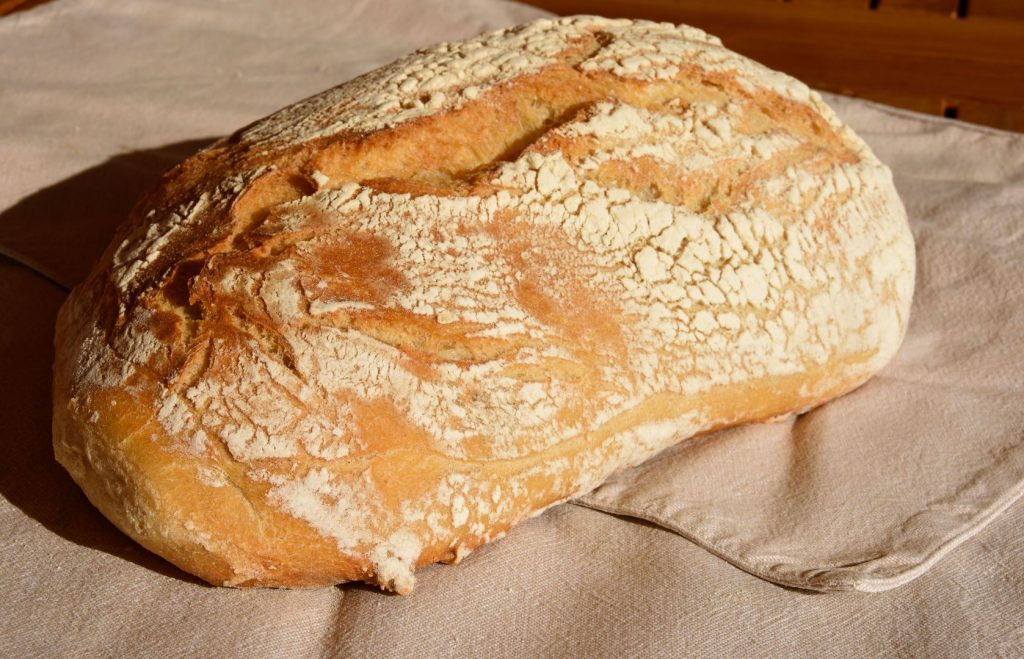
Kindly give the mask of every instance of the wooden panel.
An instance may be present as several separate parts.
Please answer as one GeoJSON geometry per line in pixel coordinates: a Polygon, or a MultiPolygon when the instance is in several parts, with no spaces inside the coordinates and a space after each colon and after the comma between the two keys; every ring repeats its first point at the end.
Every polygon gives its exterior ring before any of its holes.
{"type": "Polygon", "coordinates": [[[826,90],[845,95],[864,99],[927,114],[942,115],[952,101],[940,96],[926,96],[879,92],[871,90],[862,91],[847,89],[826,90]]]}
{"type": "Polygon", "coordinates": [[[645,18],[692,24],[720,37],[728,47],[776,69],[785,71],[817,88],[887,102],[900,97],[902,106],[942,114],[941,99],[954,99],[975,104],[995,103],[1002,107],[1024,107],[1024,23],[971,15],[959,20],[944,12],[890,8],[871,10],[845,3],[823,3],[810,0],[783,2],[744,0],[718,3],[707,0],[529,0],[534,4],[560,14],[594,13],[617,17],[645,18]]]}
{"type": "MultiPolygon", "coordinates": [[[[1024,21],[1024,0],[970,0],[967,13],[968,17],[981,16],[1024,21]]],[[[1021,26],[1022,34],[1022,43],[1024,43],[1024,26],[1021,26]]],[[[1019,48],[1024,48],[1022,44],[1019,48]]]]}
{"type": "Polygon", "coordinates": [[[877,0],[776,0],[788,3],[798,3],[804,6],[810,6],[815,5],[829,7],[839,7],[856,9],[861,10],[865,10],[869,9],[873,1],[877,2],[877,0]]]}
{"type": "Polygon", "coordinates": [[[949,17],[956,17],[959,5],[961,4],[959,0],[878,0],[877,7],[880,11],[898,10],[925,11],[940,14],[949,17]]]}
{"type": "Polygon", "coordinates": [[[1024,132],[1024,108],[987,103],[981,103],[973,101],[964,101],[957,104],[957,118],[966,121],[1000,128],[1006,130],[1024,132]]]}

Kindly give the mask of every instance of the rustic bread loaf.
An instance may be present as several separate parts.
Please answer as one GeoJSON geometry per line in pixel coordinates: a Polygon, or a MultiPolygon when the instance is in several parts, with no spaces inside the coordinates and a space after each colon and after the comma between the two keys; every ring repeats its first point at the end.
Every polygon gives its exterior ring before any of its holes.
{"type": "Polygon", "coordinates": [[[906,326],[914,280],[914,246],[890,173],[808,87],[724,49],[716,39],[686,26],[579,17],[541,21],[421,51],[254,123],[169,171],[136,207],[88,279],[74,291],[60,313],[56,341],[54,439],[56,455],[96,506],[127,534],[177,565],[216,585],[315,586],[361,579],[403,593],[411,591],[415,566],[456,561],[526,517],[592,489],[610,474],[697,433],[808,409],[860,385],[894,356],[906,326]]]}

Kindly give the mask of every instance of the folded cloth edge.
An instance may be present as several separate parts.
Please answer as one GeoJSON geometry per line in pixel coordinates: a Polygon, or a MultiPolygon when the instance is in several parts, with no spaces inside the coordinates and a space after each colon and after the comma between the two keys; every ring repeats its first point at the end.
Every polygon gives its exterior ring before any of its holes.
{"type": "MultiPolygon", "coordinates": [[[[887,591],[905,584],[924,574],[951,551],[974,536],[1024,495],[1024,479],[1018,479],[1012,486],[1001,488],[1003,493],[969,516],[967,522],[959,521],[951,514],[939,508],[922,511],[908,519],[907,523],[920,514],[930,512],[949,520],[946,525],[955,526],[955,530],[945,534],[928,548],[920,559],[893,563],[890,557],[895,553],[885,553],[837,566],[802,566],[789,562],[757,563],[723,547],[718,543],[684,527],[672,520],[671,515],[635,509],[627,505],[617,505],[592,499],[576,499],[570,503],[614,515],[636,518],[674,532],[751,575],[779,585],[805,590],[824,592],[858,591],[868,593],[887,591]]],[[[990,464],[975,474],[956,494],[970,491],[972,485],[982,481],[981,476],[1006,461],[1000,460],[990,464]]],[[[1024,467],[1024,438],[1011,449],[1024,467]]],[[[752,558],[768,559],[767,555],[752,558]]]]}

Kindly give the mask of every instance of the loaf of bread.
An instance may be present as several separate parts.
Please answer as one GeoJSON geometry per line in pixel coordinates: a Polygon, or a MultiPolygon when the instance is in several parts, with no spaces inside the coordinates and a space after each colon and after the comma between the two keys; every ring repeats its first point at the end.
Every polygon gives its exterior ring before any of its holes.
{"type": "Polygon", "coordinates": [[[861,385],[894,355],[905,331],[914,282],[914,243],[889,171],[808,87],[727,50],[697,28],[575,16],[533,23],[423,50],[253,123],[166,173],[138,204],[86,281],[76,288],[61,311],[57,327],[53,422],[55,455],[102,513],[142,545],[214,585],[307,587],[359,580],[407,594],[416,566],[458,560],[527,517],[592,489],[612,473],[698,433],[806,410],[861,385]]]}

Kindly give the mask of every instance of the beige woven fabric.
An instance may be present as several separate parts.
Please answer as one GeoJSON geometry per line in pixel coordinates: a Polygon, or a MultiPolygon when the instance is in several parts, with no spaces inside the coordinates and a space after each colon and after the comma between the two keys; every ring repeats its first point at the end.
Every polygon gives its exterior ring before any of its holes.
{"type": "Polygon", "coordinates": [[[553,509],[456,566],[423,569],[414,595],[401,599],[358,586],[302,592],[225,590],[206,587],[133,544],[95,512],[52,458],[48,429],[52,324],[66,285],[80,279],[142,188],[159,172],[212,139],[270,111],[430,42],[461,37],[535,16],[531,8],[482,0],[421,4],[406,0],[317,3],[58,0],[0,23],[0,254],[0,404],[0,587],[6,602],[0,620],[0,655],[161,656],[473,655],[912,654],[1024,654],[1024,505],[1011,506],[1024,479],[1024,138],[841,98],[828,99],[894,170],[918,239],[919,277],[911,328],[898,358],[882,375],[852,394],[796,420],[723,432],[684,444],[610,481],[581,502],[617,516],[571,504],[553,509]],[[825,590],[885,590],[928,571],[927,575],[892,592],[815,594],[770,583],[825,590]]]}

